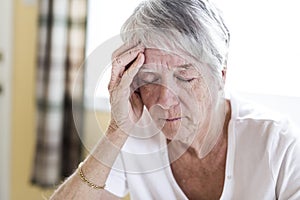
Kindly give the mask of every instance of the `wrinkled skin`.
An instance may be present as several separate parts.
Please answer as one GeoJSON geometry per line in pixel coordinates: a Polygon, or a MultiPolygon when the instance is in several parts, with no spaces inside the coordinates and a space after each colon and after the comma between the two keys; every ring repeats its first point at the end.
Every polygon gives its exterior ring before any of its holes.
{"type": "Polygon", "coordinates": [[[212,120],[219,120],[214,118],[219,108],[216,104],[218,97],[210,90],[218,90],[218,86],[208,82],[211,80],[208,73],[203,70],[209,68],[204,64],[195,62],[180,55],[162,50],[151,48],[145,48],[139,45],[129,48],[125,46],[121,47],[113,56],[113,68],[111,81],[109,87],[111,96],[112,116],[116,126],[124,130],[129,135],[142,115],[144,105],[147,108],[155,124],[164,134],[169,141],[173,140],[177,140],[188,145],[196,139],[198,144],[204,142],[205,138],[209,133],[212,120]],[[210,87],[215,85],[215,88],[210,87]],[[131,64],[134,59],[135,61],[131,64]]]}

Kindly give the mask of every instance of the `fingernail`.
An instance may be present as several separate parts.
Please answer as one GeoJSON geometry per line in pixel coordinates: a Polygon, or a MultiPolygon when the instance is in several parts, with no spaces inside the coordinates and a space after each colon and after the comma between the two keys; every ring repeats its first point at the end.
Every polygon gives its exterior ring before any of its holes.
{"type": "MultiPolygon", "coordinates": [[[[138,58],[141,59],[141,58],[144,54],[143,53],[139,53],[138,58]]],[[[143,62],[145,61],[141,61],[139,62],[143,62]]]]}

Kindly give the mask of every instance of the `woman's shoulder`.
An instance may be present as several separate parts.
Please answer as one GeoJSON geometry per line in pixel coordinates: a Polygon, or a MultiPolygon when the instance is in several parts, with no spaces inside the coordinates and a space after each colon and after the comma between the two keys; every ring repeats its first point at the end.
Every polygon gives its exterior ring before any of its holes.
{"type": "Polygon", "coordinates": [[[266,144],[270,142],[274,144],[282,143],[284,141],[287,145],[292,142],[300,139],[300,134],[299,130],[292,121],[288,115],[279,112],[279,111],[271,109],[262,104],[256,102],[252,100],[249,100],[239,95],[234,95],[230,97],[232,115],[231,122],[235,124],[235,126],[237,137],[242,137],[249,141],[249,139],[262,141],[266,144]]]}
{"type": "MultiPolygon", "coordinates": [[[[253,98],[248,98],[251,95],[243,95],[235,93],[234,94],[230,94],[229,100],[230,100],[232,112],[232,119],[240,121],[245,120],[267,121],[271,121],[278,122],[286,121],[288,117],[282,113],[274,109],[271,109],[258,101],[253,100],[253,98]]],[[[257,95],[252,95],[252,97],[255,97],[257,95]]],[[[257,97],[259,97],[258,94],[257,97]]]]}

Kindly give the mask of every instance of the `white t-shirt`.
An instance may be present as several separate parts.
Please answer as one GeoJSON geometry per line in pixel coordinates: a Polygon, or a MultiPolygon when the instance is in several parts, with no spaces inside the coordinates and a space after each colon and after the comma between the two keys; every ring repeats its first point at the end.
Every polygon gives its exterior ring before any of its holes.
{"type": "MultiPolygon", "coordinates": [[[[299,140],[296,135],[300,133],[295,131],[289,123],[273,113],[268,112],[232,96],[231,95],[230,99],[232,111],[228,131],[228,145],[224,188],[221,198],[223,200],[271,200],[275,199],[288,200],[300,200],[300,145],[299,140]]],[[[127,140],[120,155],[116,161],[106,183],[106,189],[117,196],[122,197],[129,193],[132,200],[139,199],[187,199],[187,198],[176,182],[169,165],[168,154],[163,137],[159,134],[156,134],[152,137],[145,139],[139,139],[131,137],[127,140]]]]}

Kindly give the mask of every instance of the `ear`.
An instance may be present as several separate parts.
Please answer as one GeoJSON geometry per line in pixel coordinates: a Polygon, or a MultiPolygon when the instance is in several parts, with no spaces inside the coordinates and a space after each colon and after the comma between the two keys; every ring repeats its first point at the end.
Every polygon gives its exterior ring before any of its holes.
{"type": "Polygon", "coordinates": [[[225,85],[227,71],[227,66],[224,66],[223,70],[222,71],[222,76],[223,82],[225,85]]]}

